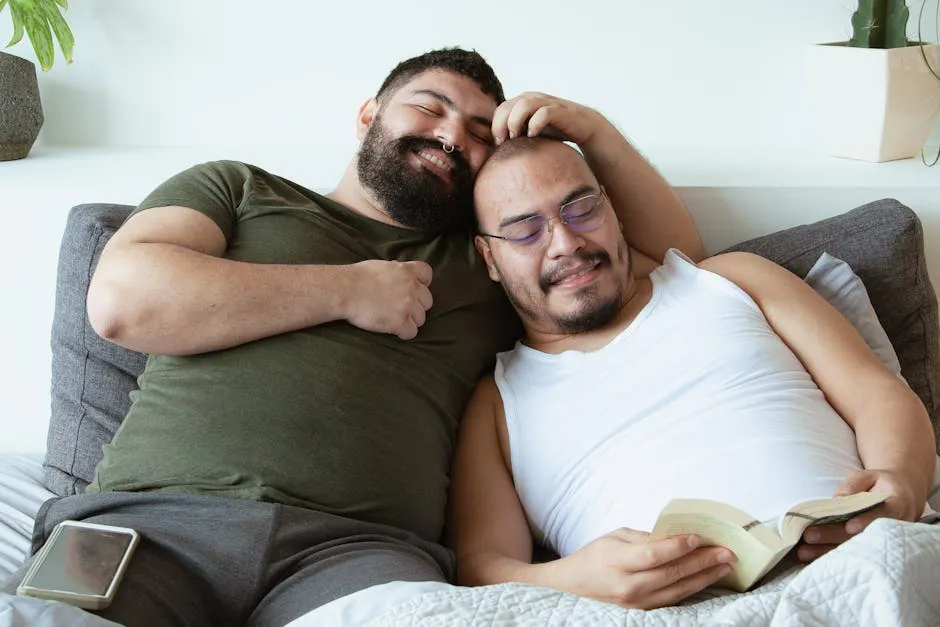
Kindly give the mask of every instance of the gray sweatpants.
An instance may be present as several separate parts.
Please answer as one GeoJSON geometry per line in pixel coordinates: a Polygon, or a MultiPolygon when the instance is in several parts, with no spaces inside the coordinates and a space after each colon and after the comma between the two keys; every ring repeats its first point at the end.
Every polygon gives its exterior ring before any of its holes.
{"type": "Polygon", "coordinates": [[[129,627],[237,625],[280,626],[325,603],[373,585],[394,581],[446,581],[454,576],[454,560],[449,550],[400,529],[284,505],[201,496],[160,493],[101,493],[49,500],[38,513],[33,540],[34,554],[58,522],[69,519],[134,528],[142,538],[111,606],[99,614],[129,627]]]}

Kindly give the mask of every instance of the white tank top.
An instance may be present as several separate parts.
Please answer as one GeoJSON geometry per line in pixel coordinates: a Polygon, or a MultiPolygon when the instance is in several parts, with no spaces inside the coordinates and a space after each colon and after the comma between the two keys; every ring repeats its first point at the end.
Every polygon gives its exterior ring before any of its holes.
{"type": "Polygon", "coordinates": [[[754,301],[731,281],[699,268],[676,251],[669,251],[663,265],[652,273],[652,298],[635,320],[606,346],[593,352],[568,351],[554,356],[521,345],[498,356],[495,377],[504,405],[515,485],[534,532],[564,557],[619,526],[650,531],[660,510],[673,498],[707,498],[729,503],[764,521],[771,521],[801,500],[831,496],[848,472],[861,469],[853,431],[833,409],[796,356],[774,332],[754,301]]]}

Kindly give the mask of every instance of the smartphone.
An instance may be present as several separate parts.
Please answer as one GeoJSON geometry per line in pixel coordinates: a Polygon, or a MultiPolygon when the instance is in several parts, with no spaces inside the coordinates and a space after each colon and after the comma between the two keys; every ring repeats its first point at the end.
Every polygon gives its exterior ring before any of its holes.
{"type": "Polygon", "coordinates": [[[139,535],[134,529],[74,521],[63,521],[57,525],[37,555],[17,589],[17,594],[21,595],[61,601],[84,609],[99,610],[108,607],[111,603],[131,557],[139,541],[139,535]]]}

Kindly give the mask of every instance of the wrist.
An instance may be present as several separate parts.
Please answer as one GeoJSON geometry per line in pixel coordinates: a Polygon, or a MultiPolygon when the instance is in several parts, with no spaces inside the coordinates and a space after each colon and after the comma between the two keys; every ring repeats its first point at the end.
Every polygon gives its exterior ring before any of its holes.
{"type": "Polygon", "coordinates": [[[461,582],[466,585],[491,585],[510,582],[524,583],[544,587],[552,587],[553,575],[549,564],[533,564],[493,553],[462,557],[458,562],[463,561],[461,582]]]}
{"type": "Polygon", "coordinates": [[[578,144],[589,163],[607,164],[614,163],[622,159],[625,149],[632,148],[625,136],[603,115],[595,111],[596,119],[593,125],[594,129],[584,141],[578,144]]]}
{"type": "Polygon", "coordinates": [[[904,467],[897,468],[895,471],[900,477],[902,482],[911,490],[919,508],[926,503],[927,498],[930,491],[933,478],[933,465],[931,462],[929,470],[921,465],[908,464],[904,467]]]}
{"type": "Polygon", "coordinates": [[[924,469],[915,464],[902,462],[891,464],[880,464],[869,469],[873,472],[880,473],[889,477],[889,483],[883,489],[873,485],[870,491],[886,490],[890,492],[898,509],[893,516],[908,519],[919,517],[926,503],[933,477],[927,478],[924,469]]]}
{"type": "Polygon", "coordinates": [[[349,321],[356,302],[356,288],[360,281],[358,269],[356,264],[342,265],[329,266],[330,272],[320,298],[324,299],[328,304],[329,319],[349,321]]]}
{"type": "Polygon", "coordinates": [[[528,578],[527,583],[557,590],[576,593],[576,589],[567,575],[567,567],[569,564],[569,560],[564,558],[560,558],[548,562],[537,564],[532,564],[526,574],[528,578]]]}

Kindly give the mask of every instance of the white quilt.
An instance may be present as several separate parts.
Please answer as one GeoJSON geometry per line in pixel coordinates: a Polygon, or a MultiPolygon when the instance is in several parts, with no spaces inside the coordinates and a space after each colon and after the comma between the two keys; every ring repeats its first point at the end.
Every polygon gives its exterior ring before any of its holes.
{"type": "MultiPolygon", "coordinates": [[[[631,611],[549,590],[516,584],[475,588],[461,588],[438,583],[393,582],[364,590],[311,612],[293,622],[290,627],[420,625],[545,626],[564,625],[659,626],[688,625],[765,625],[940,626],[940,526],[878,520],[864,533],[808,567],[782,573],[752,593],[711,598],[701,596],[680,607],[645,612],[631,611]]],[[[42,501],[52,495],[41,486],[41,455],[0,455],[0,584],[21,563],[29,548],[32,520],[42,501]]],[[[64,604],[0,594],[0,627],[49,626],[101,627],[116,625],[64,604]]],[[[939,463],[931,505],[940,510],[940,467],[939,463]]]]}
{"type": "Polygon", "coordinates": [[[367,590],[324,607],[293,622],[290,627],[312,627],[316,625],[421,626],[628,626],[730,625],[753,626],[940,626],[940,526],[879,519],[862,534],[807,567],[795,566],[750,593],[694,598],[682,606],[649,611],[627,610],[560,592],[519,584],[507,584],[475,588],[462,588],[435,584],[395,584],[381,591],[382,597],[374,598],[378,590],[367,590]],[[405,587],[409,585],[430,590],[407,598],[405,587]],[[378,611],[370,617],[364,609],[370,604],[378,611]],[[399,602],[389,606],[389,595],[398,595],[399,602]]]}

